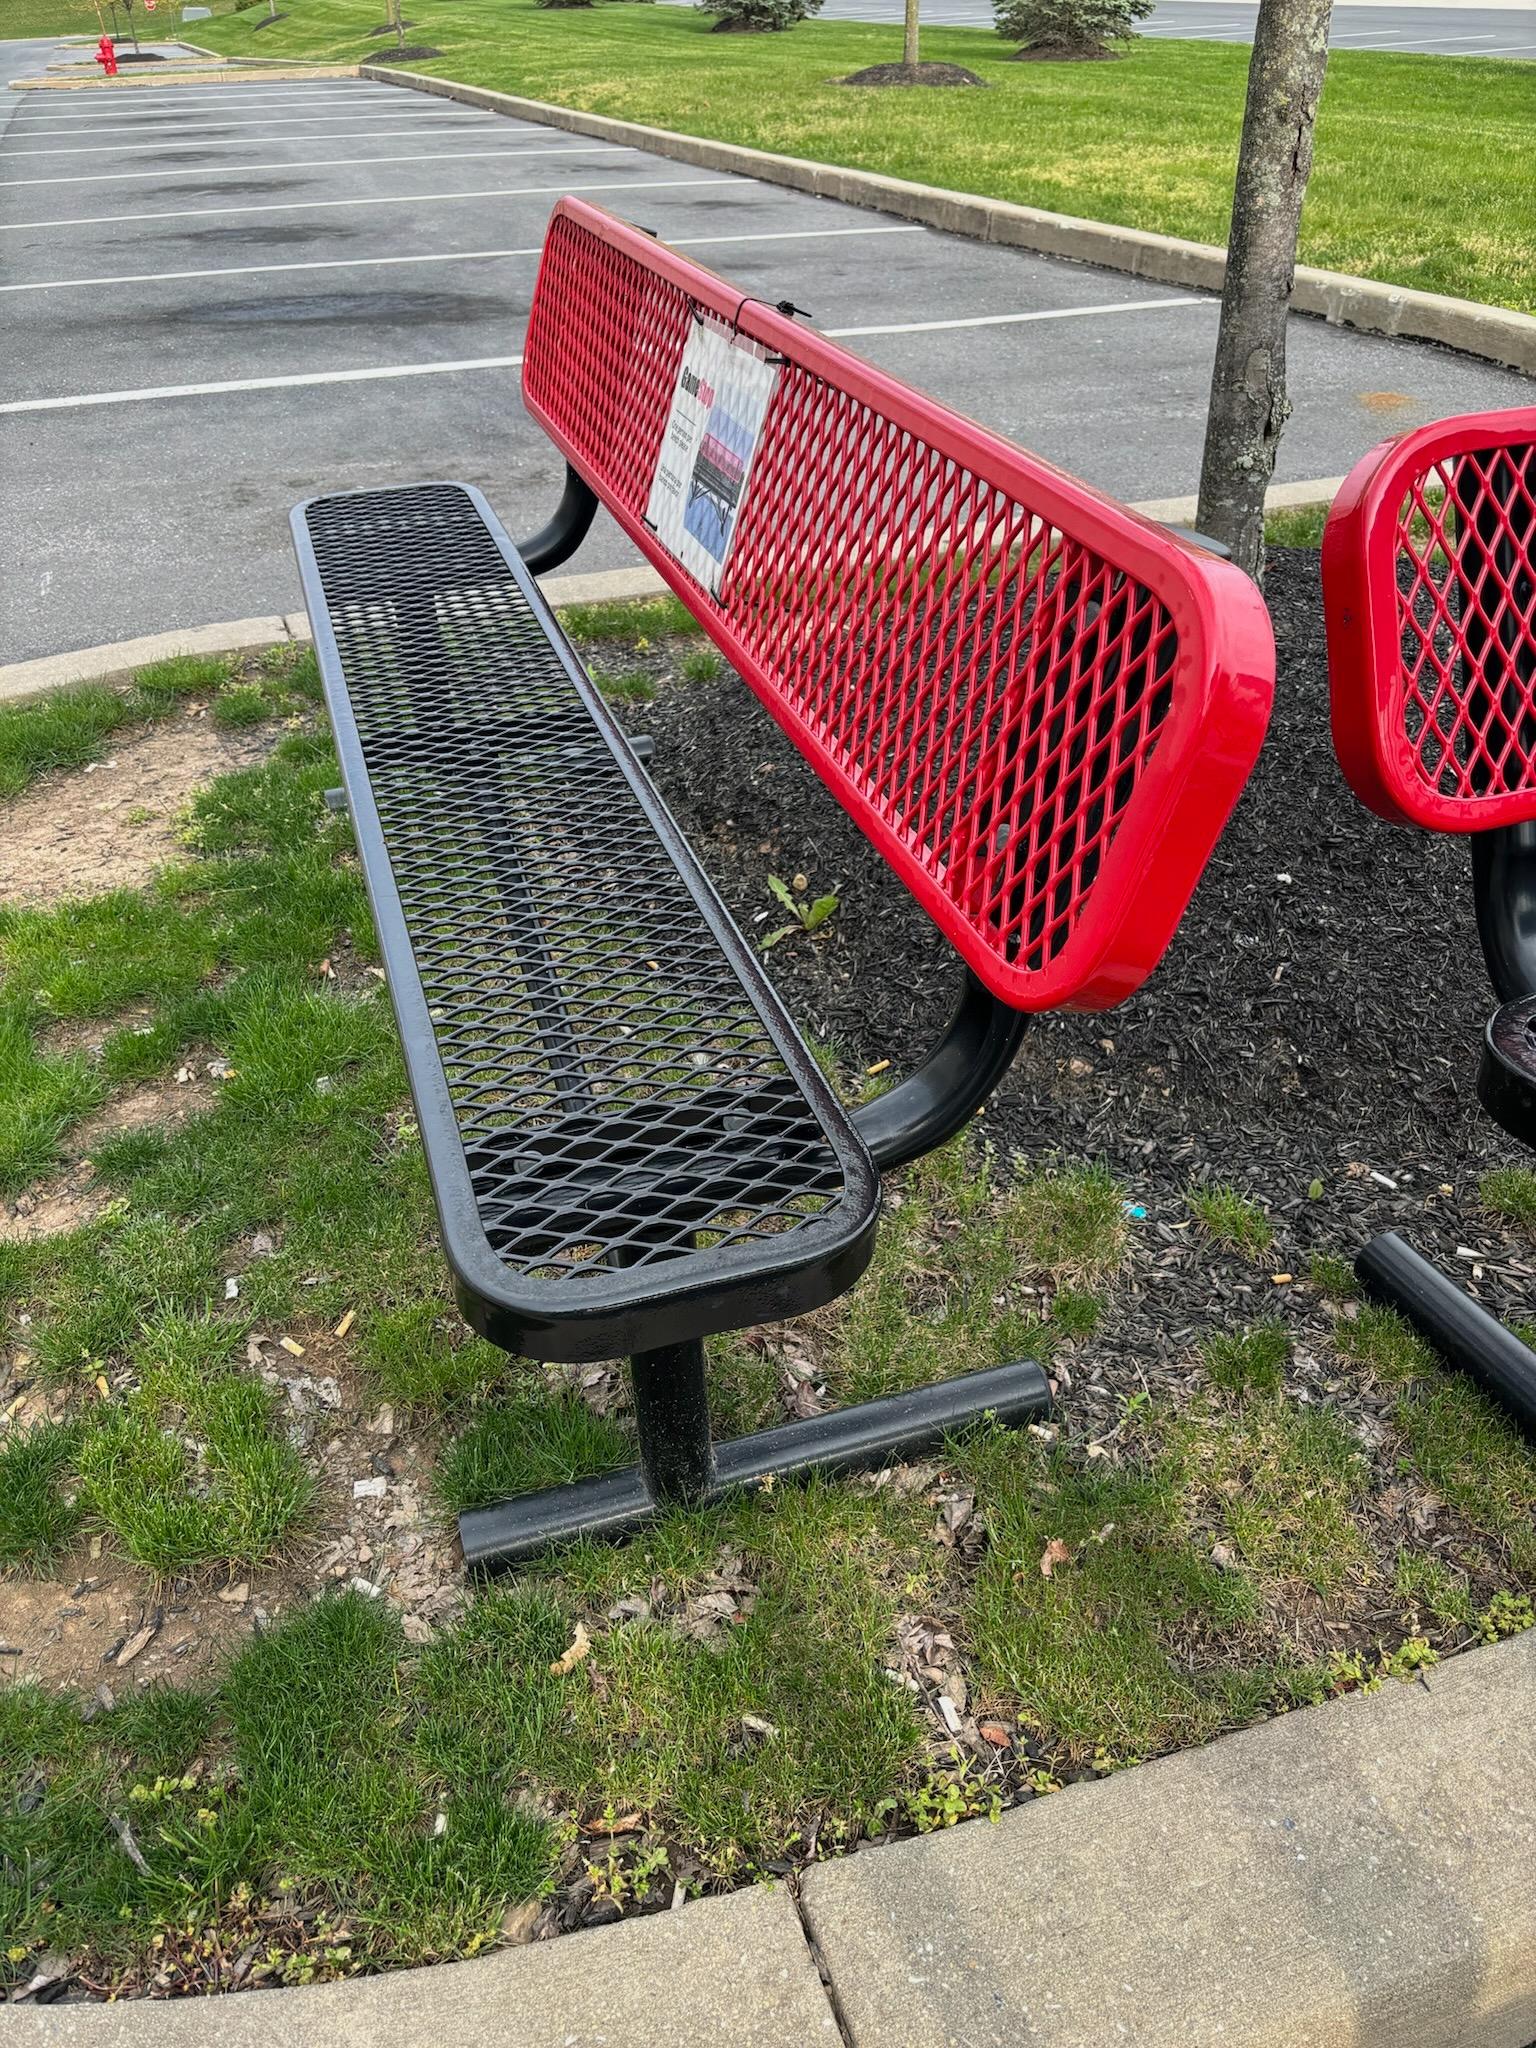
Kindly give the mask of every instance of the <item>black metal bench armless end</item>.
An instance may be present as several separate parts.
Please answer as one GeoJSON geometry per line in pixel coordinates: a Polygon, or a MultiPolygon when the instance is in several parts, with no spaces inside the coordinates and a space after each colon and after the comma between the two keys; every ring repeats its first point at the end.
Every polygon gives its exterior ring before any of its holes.
{"type": "MultiPolygon", "coordinates": [[[[476,490],[449,482],[318,498],[294,512],[296,545],[343,774],[457,1299],[468,1322],[497,1346],[541,1360],[629,1359],[639,1466],[463,1514],[459,1525],[468,1564],[495,1569],[579,1533],[632,1531],[659,1509],[811,1466],[843,1469],[909,1452],[985,1413],[1014,1424],[1045,1409],[1050,1388],[1038,1364],[1025,1360],[716,1445],[711,1439],[703,1340],[710,1334],[804,1313],[848,1289],[870,1260],[880,1200],[879,1168],[940,1142],[961,1125],[1012,1058],[1024,1017],[971,974],[955,1023],[926,1067],[881,1102],[851,1117],[838,1102],[542,598],[532,573],[568,556],[588,526],[598,497],[573,471],[562,514],[519,555],[476,490]]],[[[665,265],[727,289],[637,236],[634,269],[665,265]]],[[[693,587],[693,607],[708,628],[712,600],[693,587]]],[[[798,342],[835,350],[779,321],[798,342]]]]}

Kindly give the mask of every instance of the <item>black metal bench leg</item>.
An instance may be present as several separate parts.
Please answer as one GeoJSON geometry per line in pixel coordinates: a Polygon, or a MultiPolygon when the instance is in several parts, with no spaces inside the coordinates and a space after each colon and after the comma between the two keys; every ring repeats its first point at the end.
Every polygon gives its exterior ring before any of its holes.
{"type": "Polygon", "coordinates": [[[691,1504],[707,1496],[714,1476],[704,1344],[697,1340],[634,1355],[629,1364],[641,1469],[651,1499],[659,1504],[691,1504]]]}
{"type": "Polygon", "coordinates": [[[987,1417],[1016,1427],[1049,1411],[1050,1384],[1037,1362],[1019,1361],[791,1423],[716,1445],[710,1458],[702,1358],[683,1357],[698,1347],[685,1346],[632,1361],[643,1465],[461,1514],[458,1527],[467,1568],[485,1573],[506,1569],[554,1545],[581,1536],[618,1537],[634,1533],[656,1517],[666,1502],[712,1500],[812,1468],[831,1473],[877,1466],[935,1448],[949,1432],[987,1417]]]}

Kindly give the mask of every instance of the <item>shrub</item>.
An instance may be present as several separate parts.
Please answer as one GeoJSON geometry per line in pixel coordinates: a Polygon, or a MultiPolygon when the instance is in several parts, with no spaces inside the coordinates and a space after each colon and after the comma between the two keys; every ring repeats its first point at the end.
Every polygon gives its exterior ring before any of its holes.
{"type": "Polygon", "coordinates": [[[1134,37],[1136,23],[1152,12],[1153,0],[994,0],[997,32],[1007,40],[1018,42],[1028,54],[1067,57],[1092,57],[1108,54],[1106,45],[1134,37]]]}
{"type": "Polygon", "coordinates": [[[774,32],[786,29],[820,11],[822,0],[698,0],[702,10],[718,17],[715,26],[717,32],[774,32]]]}

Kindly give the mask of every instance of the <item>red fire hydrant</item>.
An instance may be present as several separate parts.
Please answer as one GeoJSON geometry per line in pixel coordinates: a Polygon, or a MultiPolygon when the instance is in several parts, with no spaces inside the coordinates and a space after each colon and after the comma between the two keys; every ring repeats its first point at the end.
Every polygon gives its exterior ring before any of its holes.
{"type": "Polygon", "coordinates": [[[110,36],[104,33],[97,46],[96,59],[102,66],[107,77],[117,76],[118,68],[114,45],[110,36]]]}

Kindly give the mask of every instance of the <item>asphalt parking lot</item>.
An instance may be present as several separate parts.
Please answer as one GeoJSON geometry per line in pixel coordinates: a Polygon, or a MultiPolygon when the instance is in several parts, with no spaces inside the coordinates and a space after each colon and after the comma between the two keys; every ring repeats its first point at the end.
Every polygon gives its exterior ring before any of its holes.
{"type": "MultiPolygon", "coordinates": [[[[1330,49],[1372,49],[1441,56],[1474,55],[1536,59],[1536,10],[1465,0],[1436,5],[1417,0],[1395,5],[1393,0],[1338,0],[1330,24],[1330,49]]],[[[1153,38],[1242,42],[1252,41],[1259,0],[1160,0],[1139,31],[1153,38]]],[[[924,27],[994,27],[991,0],[923,0],[922,16],[924,27]]],[[[823,0],[824,18],[896,24],[903,19],[903,0],[823,0]]]]}
{"type": "MultiPolygon", "coordinates": [[[[0,661],[20,660],[164,629],[295,609],[300,599],[286,528],[291,504],[319,491],[443,476],[479,483],[515,534],[540,525],[559,489],[561,463],[521,409],[516,369],[544,223],[558,194],[579,191],[672,240],[760,297],[792,299],[866,356],[1126,499],[1162,498],[1195,488],[1217,307],[1210,298],[948,237],[833,204],[362,81],[0,95],[0,515],[13,546],[0,589],[0,661]]],[[[1280,474],[1295,479],[1337,474],[1386,431],[1454,410],[1529,401],[1527,380],[1431,347],[1377,340],[1298,320],[1291,349],[1295,409],[1280,474]]],[[[573,567],[616,567],[634,558],[614,529],[596,532],[573,567]]],[[[0,45],[0,69],[40,71],[53,45],[0,45]]]]}

